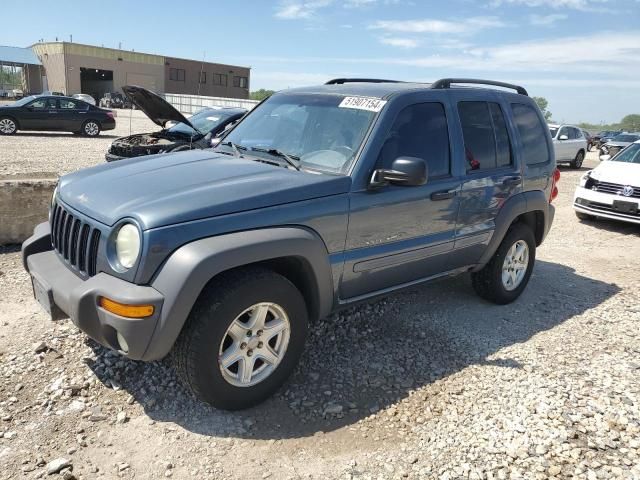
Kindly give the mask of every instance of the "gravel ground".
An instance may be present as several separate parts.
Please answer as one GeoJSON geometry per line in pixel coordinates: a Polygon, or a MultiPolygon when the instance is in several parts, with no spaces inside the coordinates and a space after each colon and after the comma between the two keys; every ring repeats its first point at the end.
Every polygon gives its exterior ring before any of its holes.
{"type": "Polygon", "coordinates": [[[18,131],[14,136],[0,136],[0,175],[7,174],[52,173],[62,175],[89,166],[95,165],[104,162],[104,156],[114,139],[134,133],[157,131],[159,127],[152,122],[139,110],[116,110],[116,129],[102,132],[95,138],[77,136],[67,132],[42,132],[18,131]]]}
{"type": "MultiPolygon", "coordinates": [[[[216,411],[198,402],[180,385],[165,362],[147,364],[123,359],[90,341],[68,321],[49,322],[32,298],[28,276],[23,272],[17,247],[0,250],[0,429],[0,478],[141,478],[264,479],[533,478],[640,479],[640,278],[640,227],[602,221],[579,223],[571,208],[571,196],[581,172],[563,169],[555,223],[547,240],[538,252],[538,261],[528,289],[512,306],[493,306],[476,297],[466,276],[443,280],[332,316],[313,326],[302,363],[286,387],[263,405],[240,413],[216,411]]],[[[100,161],[109,139],[80,139],[63,134],[45,140],[37,136],[0,138],[0,152],[6,156],[6,143],[34,154],[22,164],[17,153],[9,153],[9,168],[63,171],[100,161]],[[52,149],[64,157],[40,166],[53,157],[52,149]]],[[[595,154],[590,154],[585,164],[595,166],[595,154]]],[[[149,129],[134,118],[135,129],[149,129]]]]}

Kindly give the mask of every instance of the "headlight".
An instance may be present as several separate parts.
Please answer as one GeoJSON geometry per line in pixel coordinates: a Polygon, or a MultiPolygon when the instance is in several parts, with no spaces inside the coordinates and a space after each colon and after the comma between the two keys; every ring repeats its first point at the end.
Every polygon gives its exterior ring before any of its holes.
{"type": "Polygon", "coordinates": [[[123,268],[128,269],[132,267],[136,262],[140,252],[141,240],[138,228],[132,224],[128,223],[122,226],[119,230],[116,239],[116,254],[118,262],[123,268]]]}
{"type": "Polygon", "coordinates": [[[585,173],[580,179],[579,184],[579,186],[584,188],[586,185],[586,184],[590,177],[590,172],[585,173]]]}

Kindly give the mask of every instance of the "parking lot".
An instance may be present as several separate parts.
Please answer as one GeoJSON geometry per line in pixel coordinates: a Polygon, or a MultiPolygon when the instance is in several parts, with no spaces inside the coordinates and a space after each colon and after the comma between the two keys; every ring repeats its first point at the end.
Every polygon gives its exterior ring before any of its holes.
{"type": "MultiPolygon", "coordinates": [[[[0,479],[46,477],[46,463],[63,457],[72,465],[75,478],[304,478],[589,478],[640,478],[640,244],[640,226],[604,221],[579,222],[571,207],[573,190],[583,172],[597,164],[596,152],[591,152],[580,171],[563,168],[555,220],[547,240],[539,250],[532,280],[520,299],[509,306],[495,306],[476,297],[466,276],[443,280],[335,315],[312,326],[302,364],[284,389],[262,405],[240,413],[219,412],[198,402],[180,385],[166,362],[146,363],[123,360],[88,339],[68,321],[50,322],[33,299],[28,275],[23,271],[18,247],[0,247],[0,466],[0,479]]],[[[0,139],[0,173],[68,172],[103,162],[108,144],[118,136],[157,129],[139,112],[118,111],[116,130],[102,133],[99,138],[85,138],[63,133],[22,132],[0,139]]]]}

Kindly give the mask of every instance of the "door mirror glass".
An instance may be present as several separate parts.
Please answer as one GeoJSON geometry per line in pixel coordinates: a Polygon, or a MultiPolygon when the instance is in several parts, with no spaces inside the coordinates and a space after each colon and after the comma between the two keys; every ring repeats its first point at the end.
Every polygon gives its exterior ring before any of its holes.
{"type": "Polygon", "coordinates": [[[611,156],[607,154],[608,155],[600,155],[599,159],[601,160],[599,161],[606,161],[610,159],[611,157],[611,156]]]}
{"type": "Polygon", "coordinates": [[[378,188],[390,184],[405,186],[416,186],[423,185],[427,182],[428,174],[428,167],[426,161],[420,158],[412,157],[400,157],[393,161],[390,169],[379,169],[374,171],[370,183],[370,188],[378,188]]]}
{"type": "Polygon", "coordinates": [[[559,136],[559,140],[568,140],[568,135],[564,134],[563,134],[559,136]]]}

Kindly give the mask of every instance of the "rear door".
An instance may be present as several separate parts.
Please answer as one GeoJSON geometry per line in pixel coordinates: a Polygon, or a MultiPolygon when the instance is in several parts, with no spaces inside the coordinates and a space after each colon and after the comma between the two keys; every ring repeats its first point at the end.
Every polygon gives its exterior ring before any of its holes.
{"type": "Polygon", "coordinates": [[[464,144],[464,177],[460,194],[460,206],[457,221],[455,247],[458,261],[465,265],[476,263],[484,251],[494,232],[496,216],[508,198],[522,191],[523,181],[519,163],[513,154],[513,128],[506,113],[508,106],[501,97],[490,92],[459,91],[452,92],[452,98],[458,118],[464,144]]]}
{"type": "Polygon", "coordinates": [[[86,120],[89,104],[79,100],[74,100],[63,98],[59,99],[59,120],[61,128],[66,131],[80,131],[85,120],[86,120]]]}

